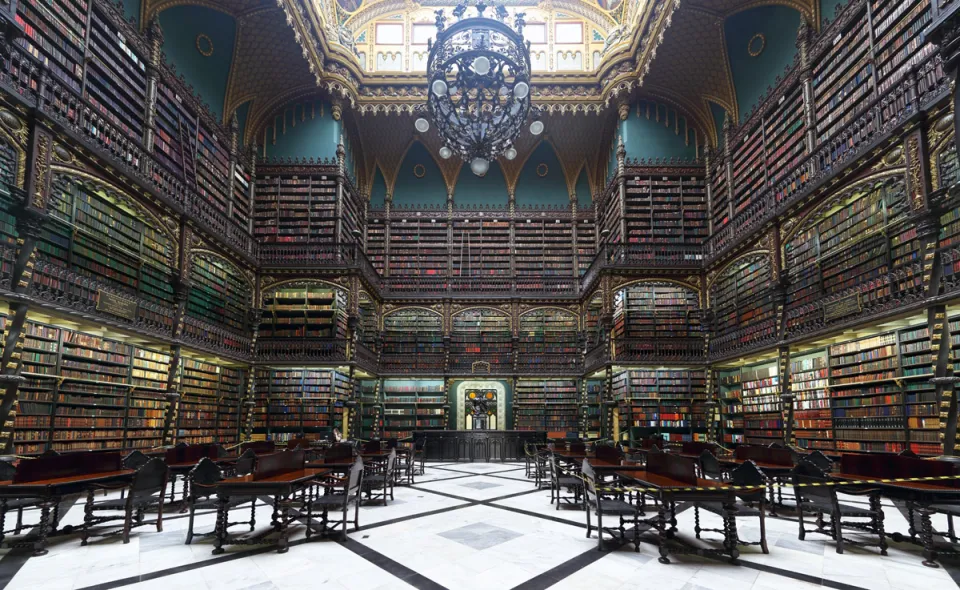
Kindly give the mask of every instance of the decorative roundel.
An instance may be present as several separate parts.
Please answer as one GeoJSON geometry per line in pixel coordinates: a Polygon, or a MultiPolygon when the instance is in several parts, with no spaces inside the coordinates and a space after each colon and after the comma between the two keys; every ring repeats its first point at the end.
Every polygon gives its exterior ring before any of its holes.
{"type": "Polygon", "coordinates": [[[492,392],[487,392],[485,396],[487,400],[492,400],[494,396],[492,392]]]}
{"type": "Polygon", "coordinates": [[[413,173],[415,177],[419,179],[425,177],[426,173],[426,169],[424,165],[420,164],[415,164],[413,168],[413,173]]]}
{"type": "Polygon", "coordinates": [[[206,57],[212,56],[214,52],[214,45],[212,40],[208,35],[201,33],[196,38],[196,48],[200,54],[206,57]]]}
{"type": "Polygon", "coordinates": [[[748,54],[752,57],[756,57],[760,55],[765,48],[766,41],[765,36],[761,33],[757,33],[749,40],[747,47],[748,54]]]}
{"type": "Polygon", "coordinates": [[[474,399],[477,397],[476,392],[471,392],[468,394],[470,399],[474,399]]]}
{"type": "Polygon", "coordinates": [[[541,163],[537,166],[536,171],[537,175],[542,178],[548,175],[549,169],[547,163],[541,163]]]}

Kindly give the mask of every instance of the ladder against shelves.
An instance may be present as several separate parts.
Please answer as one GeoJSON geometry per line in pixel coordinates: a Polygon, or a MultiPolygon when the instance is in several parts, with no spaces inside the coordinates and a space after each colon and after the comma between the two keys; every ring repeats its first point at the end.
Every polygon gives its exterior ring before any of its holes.
{"type": "Polygon", "coordinates": [[[584,382],[586,405],[586,413],[584,420],[583,437],[590,439],[600,438],[602,427],[602,406],[604,385],[602,380],[592,379],[586,379],[584,382]]]}
{"type": "Polygon", "coordinates": [[[579,433],[580,400],[577,379],[521,379],[517,380],[514,398],[514,430],[546,431],[550,433],[562,433],[562,437],[566,437],[566,433],[579,433]]]}
{"type": "Polygon", "coordinates": [[[631,443],[645,438],[656,437],[668,442],[706,441],[706,398],[705,375],[703,370],[679,369],[630,369],[614,374],[612,382],[613,401],[617,401],[620,412],[620,436],[631,443]]]}
{"type": "Polygon", "coordinates": [[[436,430],[446,430],[448,423],[447,411],[449,407],[443,379],[383,379],[383,439],[410,439],[413,435],[413,431],[436,430]]]}
{"type": "Polygon", "coordinates": [[[383,426],[383,410],[379,394],[380,380],[360,380],[360,424],[361,428],[360,439],[369,440],[382,438],[383,426]]]}

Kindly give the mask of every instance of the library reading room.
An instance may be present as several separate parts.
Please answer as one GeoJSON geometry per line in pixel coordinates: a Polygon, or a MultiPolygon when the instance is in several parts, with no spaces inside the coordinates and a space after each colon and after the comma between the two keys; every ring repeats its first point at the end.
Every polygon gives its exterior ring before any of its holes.
{"type": "Polygon", "coordinates": [[[960,590],[960,155],[960,0],[0,0],[0,590],[637,590],[960,590]]]}

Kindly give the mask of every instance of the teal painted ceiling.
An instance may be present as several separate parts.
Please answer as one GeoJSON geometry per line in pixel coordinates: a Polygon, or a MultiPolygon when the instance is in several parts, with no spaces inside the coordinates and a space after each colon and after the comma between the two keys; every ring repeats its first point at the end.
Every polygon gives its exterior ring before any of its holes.
{"type": "Polygon", "coordinates": [[[521,206],[558,206],[565,207],[569,205],[569,196],[563,169],[553,147],[547,141],[542,141],[533,151],[521,170],[515,189],[516,205],[521,206]]]}
{"type": "Polygon", "coordinates": [[[236,21],[232,16],[213,9],[194,5],[172,7],[160,13],[159,18],[164,37],[163,50],[167,59],[194,89],[201,99],[208,104],[213,114],[222,120],[227,86],[230,74],[236,38],[236,21]]]}
{"type": "Polygon", "coordinates": [[[423,144],[416,140],[409,148],[402,162],[396,178],[394,188],[393,203],[398,206],[442,206],[446,204],[447,196],[447,188],[441,171],[436,162],[423,144]]]}
{"type": "Polygon", "coordinates": [[[780,6],[762,6],[745,10],[728,17],[724,22],[724,31],[730,67],[736,92],[737,104],[741,122],[747,119],[758,102],[767,95],[768,89],[776,85],[777,77],[784,74],[786,67],[792,64],[797,51],[796,39],[801,20],[800,13],[791,8],[780,6]]]}
{"type": "Polygon", "coordinates": [[[506,206],[509,202],[506,179],[498,163],[493,161],[486,175],[480,178],[471,172],[469,165],[465,164],[460,171],[454,192],[454,204],[459,207],[494,206],[506,206]]]}

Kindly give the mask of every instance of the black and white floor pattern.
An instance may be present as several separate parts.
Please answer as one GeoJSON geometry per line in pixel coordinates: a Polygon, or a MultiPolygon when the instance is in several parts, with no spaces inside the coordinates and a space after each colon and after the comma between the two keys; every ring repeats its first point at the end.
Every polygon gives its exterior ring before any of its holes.
{"type": "MultiPolygon", "coordinates": [[[[535,491],[521,464],[463,463],[459,464],[430,464],[414,486],[396,488],[396,501],[385,507],[362,507],[360,514],[361,529],[345,543],[329,540],[305,540],[299,526],[289,553],[281,555],[269,548],[232,547],[222,556],[211,555],[212,539],[195,538],[191,546],[184,545],[186,515],[167,515],[162,534],[149,527],[137,529],[127,546],[117,538],[94,541],[82,548],[77,534],[53,538],[48,556],[32,557],[25,550],[0,550],[0,590],[87,590],[116,588],[178,590],[406,589],[630,589],[645,587],[658,589],[779,590],[824,587],[846,590],[955,590],[960,582],[960,562],[944,560],[940,569],[923,567],[917,546],[893,543],[886,558],[873,549],[848,548],[845,554],[837,555],[832,541],[820,535],[808,535],[806,542],[797,540],[797,522],[788,510],[782,518],[766,520],[771,554],[763,555],[757,547],[743,548],[740,567],[716,560],[678,556],[668,565],[659,564],[655,546],[645,543],[638,554],[629,546],[617,551],[598,552],[596,538],[587,539],[583,511],[553,509],[546,491],[535,491]]],[[[887,531],[907,531],[906,520],[897,505],[885,504],[887,531]]],[[[693,511],[678,513],[680,536],[692,539],[693,511]]],[[[743,518],[739,525],[742,538],[759,538],[757,520],[743,518]]],[[[67,508],[62,524],[78,524],[82,519],[82,503],[67,508]]],[[[212,513],[197,517],[197,531],[212,530],[215,519],[212,513]]],[[[271,508],[265,504],[258,508],[257,522],[269,524],[271,508]]],[[[719,526],[719,517],[703,514],[704,526],[719,526]]],[[[28,514],[26,520],[34,523],[37,514],[28,514]]]]}

